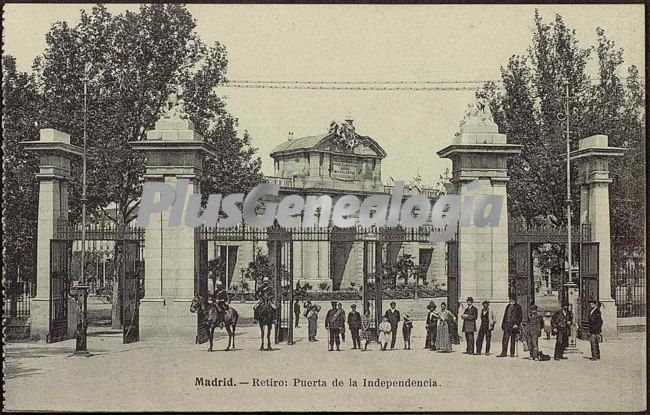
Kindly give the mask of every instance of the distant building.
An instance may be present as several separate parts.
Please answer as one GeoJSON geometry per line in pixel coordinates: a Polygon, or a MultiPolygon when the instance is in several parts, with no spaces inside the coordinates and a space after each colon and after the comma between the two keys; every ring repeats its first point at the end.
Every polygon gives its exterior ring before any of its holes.
{"type": "MultiPolygon", "coordinates": [[[[275,147],[270,154],[274,161],[274,176],[267,177],[268,181],[280,185],[280,197],[291,194],[306,196],[330,195],[334,203],[343,195],[352,194],[362,199],[370,195],[391,193],[392,186],[383,184],[381,178],[381,162],[386,156],[384,149],[371,137],[355,134],[352,120],[348,119],[344,123],[333,124],[327,133],[294,139],[291,134],[288,140],[275,147]]],[[[303,241],[294,238],[294,282],[309,283],[316,289],[321,283],[327,283],[331,289],[338,290],[361,284],[363,276],[363,242],[303,241]]],[[[388,244],[387,258],[394,261],[402,254],[410,254],[415,264],[425,269],[428,283],[446,286],[446,245],[416,242],[406,242],[401,244],[388,244]]],[[[224,279],[228,286],[242,281],[241,272],[253,258],[254,253],[258,250],[266,251],[266,243],[234,242],[212,242],[209,258],[221,257],[225,259],[227,271],[224,279]]],[[[406,184],[404,198],[416,194],[422,194],[434,201],[438,198],[438,190],[421,186],[418,179],[406,184]]]]}

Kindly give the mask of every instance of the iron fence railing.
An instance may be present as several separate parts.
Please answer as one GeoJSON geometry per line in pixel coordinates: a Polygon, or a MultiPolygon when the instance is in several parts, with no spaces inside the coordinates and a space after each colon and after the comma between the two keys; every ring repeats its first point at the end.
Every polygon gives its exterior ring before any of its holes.
{"type": "MultiPolygon", "coordinates": [[[[199,240],[236,241],[256,241],[279,240],[347,242],[359,242],[371,240],[380,240],[384,242],[421,242],[426,243],[431,233],[442,233],[446,229],[428,225],[415,228],[385,228],[356,226],[348,228],[320,227],[286,229],[277,227],[265,228],[255,228],[244,225],[229,228],[209,227],[204,226],[197,228],[197,236],[199,240]]],[[[455,241],[456,235],[452,237],[455,241]]]]}
{"type": "Polygon", "coordinates": [[[646,316],[646,272],[644,264],[637,261],[624,261],[622,262],[613,264],[611,273],[612,279],[612,295],[617,306],[617,311],[618,317],[642,317],[646,316]]]}

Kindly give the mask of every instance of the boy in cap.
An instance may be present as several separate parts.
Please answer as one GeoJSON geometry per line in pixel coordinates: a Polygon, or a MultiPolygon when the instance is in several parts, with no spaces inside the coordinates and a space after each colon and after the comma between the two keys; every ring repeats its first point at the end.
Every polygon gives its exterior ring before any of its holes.
{"type": "Polygon", "coordinates": [[[496,324],[496,320],[493,311],[489,309],[490,302],[486,300],[481,303],[483,307],[480,313],[480,324],[476,346],[476,354],[480,355],[482,350],[483,340],[484,338],[486,342],[485,355],[490,355],[491,338],[491,334],[496,324]]]}
{"type": "Polygon", "coordinates": [[[404,349],[406,350],[410,350],[411,343],[410,340],[413,324],[408,314],[405,314],[404,318],[403,329],[404,349]]]}

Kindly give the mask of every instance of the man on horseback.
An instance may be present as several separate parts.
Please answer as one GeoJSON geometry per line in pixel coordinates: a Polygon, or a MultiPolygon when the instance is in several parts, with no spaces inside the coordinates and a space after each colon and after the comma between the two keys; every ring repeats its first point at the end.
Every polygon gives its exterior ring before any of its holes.
{"type": "Polygon", "coordinates": [[[275,311],[275,306],[273,301],[274,295],[273,287],[270,286],[268,277],[263,277],[261,284],[257,289],[255,293],[255,297],[258,301],[256,305],[253,307],[255,320],[258,320],[258,310],[261,305],[269,306],[271,308],[275,311]]]}
{"type": "Polygon", "coordinates": [[[219,318],[219,324],[222,329],[224,326],[224,315],[229,308],[228,303],[229,299],[227,291],[223,288],[223,284],[220,280],[216,280],[216,286],[215,291],[209,296],[208,300],[216,307],[219,318]]]}

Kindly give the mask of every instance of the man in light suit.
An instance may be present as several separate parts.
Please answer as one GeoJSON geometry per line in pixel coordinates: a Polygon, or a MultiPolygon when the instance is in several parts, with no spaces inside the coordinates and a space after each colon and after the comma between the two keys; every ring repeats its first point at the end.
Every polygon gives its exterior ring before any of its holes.
{"type": "Polygon", "coordinates": [[[385,316],[390,324],[391,328],[391,349],[393,349],[395,345],[398,325],[398,323],[401,319],[400,314],[398,310],[396,310],[396,304],[394,301],[390,303],[390,309],[386,311],[385,316]]]}
{"type": "Polygon", "coordinates": [[[472,297],[467,297],[467,306],[464,311],[461,317],[463,320],[462,330],[465,334],[466,342],[466,352],[463,354],[474,354],[474,333],[476,330],[476,320],[478,317],[478,311],[475,306],[472,305],[474,301],[472,297]]]}

